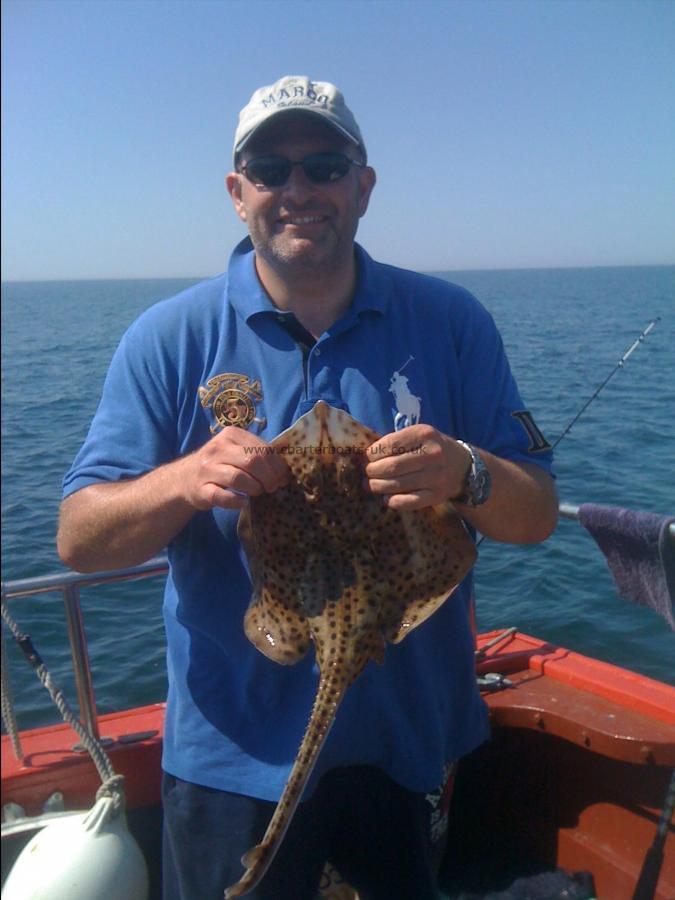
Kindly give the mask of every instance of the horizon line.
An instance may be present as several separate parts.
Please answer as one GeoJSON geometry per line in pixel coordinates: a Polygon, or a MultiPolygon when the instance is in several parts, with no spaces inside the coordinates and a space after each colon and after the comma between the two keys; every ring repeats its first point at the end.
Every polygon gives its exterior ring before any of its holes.
{"type": "MultiPolygon", "coordinates": [[[[443,269],[413,270],[425,275],[436,276],[441,273],[460,272],[472,273],[477,272],[523,271],[539,271],[605,269],[649,268],[666,268],[675,266],[675,261],[664,263],[626,263],[571,265],[552,265],[540,266],[534,265],[506,266],[464,267],[443,269]]],[[[191,280],[200,281],[218,277],[227,271],[207,275],[154,275],[135,276],[131,275],[119,276],[83,276],[48,278],[44,277],[36,278],[19,278],[1,279],[0,285],[39,283],[104,282],[109,281],[160,281],[191,280]]]]}

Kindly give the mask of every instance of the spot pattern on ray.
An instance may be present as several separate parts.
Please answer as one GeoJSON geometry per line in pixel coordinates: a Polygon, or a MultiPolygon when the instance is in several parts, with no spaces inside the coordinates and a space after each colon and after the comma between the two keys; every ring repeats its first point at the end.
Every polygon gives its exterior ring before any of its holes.
{"type": "Polygon", "coordinates": [[[387,642],[399,643],[439,608],[470,570],[476,558],[475,545],[450,502],[416,511],[397,511],[363,488],[365,449],[381,437],[342,411],[321,401],[272,442],[270,452],[282,453],[291,471],[291,481],[279,490],[253,498],[240,516],[239,533],[250,567],[254,593],[244,623],[246,636],[262,653],[280,664],[293,664],[303,657],[313,643],[320,675],[314,705],[289,779],[262,841],[241,858],[248,871],[224,894],[228,898],[245,894],[260,882],[280,845],[346,691],[371,659],[382,664],[387,642]]]}

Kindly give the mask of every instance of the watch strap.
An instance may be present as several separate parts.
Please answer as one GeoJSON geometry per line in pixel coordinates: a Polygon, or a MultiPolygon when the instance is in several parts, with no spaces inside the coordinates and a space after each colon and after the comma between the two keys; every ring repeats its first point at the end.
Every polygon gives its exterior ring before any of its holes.
{"type": "Polygon", "coordinates": [[[490,494],[491,484],[491,475],[478,450],[470,444],[461,440],[456,441],[467,451],[471,459],[470,468],[466,480],[463,494],[455,500],[464,505],[473,507],[478,506],[486,502],[490,494]]]}

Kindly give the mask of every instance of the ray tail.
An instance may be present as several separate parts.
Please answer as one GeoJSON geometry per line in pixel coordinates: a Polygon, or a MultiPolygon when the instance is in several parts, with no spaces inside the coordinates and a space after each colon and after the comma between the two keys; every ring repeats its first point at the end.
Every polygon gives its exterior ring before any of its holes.
{"type": "Polygon", "coordinates": [[[241,859],[246,871],[240,880],[225,891],[225,899],[242,896],[258,885],[272,862],[285,835],[308,780],[315,766],[322,747],[335,719],[337,709],[351,680],[330,670],[321,676],[309,721],[293,767],[281,797],[261,843],[250,849],[241,859]]]}

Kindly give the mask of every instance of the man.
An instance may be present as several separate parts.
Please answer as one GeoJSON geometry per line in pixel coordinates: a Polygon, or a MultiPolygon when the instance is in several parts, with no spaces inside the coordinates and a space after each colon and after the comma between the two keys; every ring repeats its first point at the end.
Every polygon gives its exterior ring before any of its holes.
{"type": "MultiPolygon", "coordinates": [[[[445,282],[375,263],[354,241],[359,218],[366,212],[375,179],[358,125],[335,86],[291,75],[256,92],[240,116],[227,190],[250,235],[234,250],[227,273],[148,309],[130,328],[115,354],[89,435],[65,481],[57,547],[65,563],[84,571],[138,564],[168,546],[171,569],[165,596],[169,686],[164,742],[165,896],[185,900],[215,899],[242,874],[240,855],[260,840],[293,761],[317,685],[312,658],[281,668],[248,644],[241,625],[252,588],[236,536],[237,516],[249,497],[277,490],[290,476],[282,456],[264,452],[268,442],[322,398],[385,436],[371,448],[365,486],[392,507],[416,509],[451,499],[470,526],[499,541],[533,542],[545,539],[555,526],[557,506],[550,470],[550,449],[524,410],[491,318],[468,293],[445,282]]],[[[363,898],[431,898],[436,894],[428,794],[440,785],[447,766],[487,738],[486,713],[474,681],[469,578],[431,619],[389,652],[383,666],[369,665],[347,694],[277,859],[251,897],[313,899],[324,862],[330,858],[363,898]]]]}

